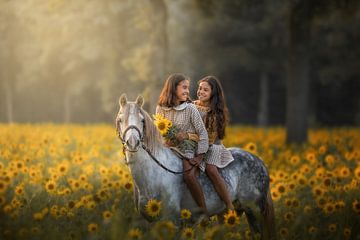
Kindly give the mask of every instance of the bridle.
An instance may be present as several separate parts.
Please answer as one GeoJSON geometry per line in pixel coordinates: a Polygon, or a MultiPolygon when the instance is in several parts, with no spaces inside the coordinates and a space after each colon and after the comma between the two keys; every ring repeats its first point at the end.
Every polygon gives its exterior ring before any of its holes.
{"type": "MultiPolygon", "coordinates": [[[[124,139],[126,135],[127,132],[132,129],[136,130],[139,135],[140,139],[140,144],[141,146],[158,165],[165,170],[171,173],[176,174],[183,174],[191,170],[194,166],[193,164],[191,168],[184,171],[174,171],[170,169],[165,166],[152,154],[150,150],[144,143],[144,135],[143,135],[138,127],[134,125],[131,125],[127,126],[121,136],[121,133],[120,124],[117,128],[118,136],[120,139],[122,143],[123,154],[125,158],[125,161],[127,165],[134,163],[132,162],[128,162],[126,154],[126,151],[131,152],[136,152],[139,150],[134,151],[129,149],[124,139]]],[[[145,128],[145,124],[143,130],[144,133],[145,128]]],[[[138,147],[139,145],[135,146],[138,147]]]]}
{"type": "MultiPolygon", "coordinates": [[[[136,130],[139,135],[141,144],[143,144],[144,140],[144,136],[143,135],[137,126],[133,125],[129,125],[124,131],[122,135],[120,135],[120,126],[118,129],[118,135],[122,143],[123,147],[123,153],[126,158],[125,151],[134,152],[136,152],[132,150],[129,150],[126,143],[124,139],[126,135],[127,132],[132,129],[136,130]]],[[[138,146],[137,144],[136,148],[138,146]]]]}

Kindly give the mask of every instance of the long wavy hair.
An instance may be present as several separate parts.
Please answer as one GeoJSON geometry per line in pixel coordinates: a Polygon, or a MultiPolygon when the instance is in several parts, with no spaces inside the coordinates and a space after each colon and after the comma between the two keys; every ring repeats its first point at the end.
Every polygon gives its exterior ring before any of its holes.
{"type": "MultiPolygon", "coordinates": [[[[174,73],[169,76],[166,80],[163,88],[161,92],[159,97],[158,104],[159,106],[170,107],[174,107],[176,104],[176,89],[180,82],[184,80],[186,80],[190,81],[190,78],[181,73],[174,73]]],[[[188,98],[187,102],[191,102],[190,98],[189,100],[188,98]]]]}
{"type": "Polygon", "coordinates": [[[204,121],[207,129],[211,128],[212,126],[216,127],[217,134],[219,139],[223,139],[225,136],[225,130],[226,126],[229,122],[228,109],[226,105],[225,99],[222,87],[219,81],[216,77],[212,76],[207,76],[198,81],[198,85],[202,82],[206,82],[210,85],[211,89],[210,104],[210,110],[206,116],[204,121]]]}

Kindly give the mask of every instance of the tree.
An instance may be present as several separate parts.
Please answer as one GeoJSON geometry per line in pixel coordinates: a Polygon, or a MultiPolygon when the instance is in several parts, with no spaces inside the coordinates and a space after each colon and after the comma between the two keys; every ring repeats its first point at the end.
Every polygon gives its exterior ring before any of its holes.
{"type": "Polygon", "coordinates": [[[309,50],[311,22],[313,9],[312,0],[302,0],[300,1],[294,1],[294,2],[290,9],[289,18],[289,39],[288,62],[287,96],[286,117],[287,139],[286,138],[287,143],[302,143],[307,140],[307,132],[308,126],[307,121],[308,107],[309,85],[310,78],[309,73],[309,64],[310,54],[309,50]]]}
{"type": "Polygon", "coordinates": [[[6,113],[6,119],[8,123],[12,123],[15,119],[15,107],[16,91],[18,79],[17,73],[20,68],[19,57],[20,54],[18,44],[22,37],[25,30],[22,25],[17,19],[16,14],[14,8],[14,3],[9,1],[0,1],[0,36],[1,34],[0,43],[0,80],[2,83],[0,87],[2,87],[4,92],[4,98],[6,113]]]}

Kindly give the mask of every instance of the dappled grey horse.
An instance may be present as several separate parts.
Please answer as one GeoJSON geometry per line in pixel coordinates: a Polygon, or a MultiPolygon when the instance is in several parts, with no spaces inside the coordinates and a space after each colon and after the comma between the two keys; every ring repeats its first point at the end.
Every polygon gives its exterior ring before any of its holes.
{"type": "MultiPolygon", "coordinates": [[[[118,135],[122,141],[125,158],[134,181],[134,197],[136,207],[144,217],[150,220],[145,211],[145,206],[150,199],[162,200],[162,214],[166,217],[175,221],[179,221],[181,209],[188,209],[192,212],[195,219],[200,215],[196,204],[186,186],[181,173],[183,168],[181,159],[171,150],[163,145],[161,136],[148,113],[142,109],[143,99],[140,95],[135,102],[128,102],[125,93],[119,99],[120,108],[116,120],[116,127],[118,135]]],[[[260,233],[264,239],[275,239],[274,211],[269,186],[269,176],[262,160],[248,152],[238,148],[229,148],[235,160],[220,171],[226,182],[230,194],[239,215],[245,212],[252,233],[260,233]],[[256,216],[260,215],[263,221],[258,222],[256,216]]],[[[203,189],[208,210],[211,215],[223,214],[226,206],[219,197],[207,175],[201,172],[199,176],[199,181],[203,189]]]]}

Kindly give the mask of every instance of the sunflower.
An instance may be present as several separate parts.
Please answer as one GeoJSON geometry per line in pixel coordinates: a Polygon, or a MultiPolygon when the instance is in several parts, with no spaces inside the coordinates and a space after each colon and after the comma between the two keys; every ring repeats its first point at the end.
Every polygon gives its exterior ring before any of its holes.
{"type": "Polygon", "coordinates": [[[286,193],[286,188],[284,184],[280,183],[276,186],[276,188],[279,194],[280,192],[281,195],[286,193]]]}
{"type": "Polygon", "coordinates": [[[171,221],[161,221],[156,223],[154,228],[153,229],[153,234],[155,235],[157,239],[173,239],[176,232],[176,228],[173,222],[171,221]]]}
{"type": "Polygon", "coordinates": [[[318,151],[320,155],[321,154],[322,155],[326,153],[327,149],[326,145],[321,145],[323,146],[320,146],[318,151]]]}
{"type": "Polygon", "coordinates": [[[316,204],[319,208],[323,208],[323,206],[327,203],[327,199],[326,199],[323,197],[320,197],[316,198],[316,204]]]}
{"type": "Polygon", "coordinates": [[[335,161],[335,157],[333,155],[329,154],[327,156],[326,154],[325,161],[329,166],[333,166],[335,161]]]}
{"type": "Polygon", "coordinates": [[[341,166],[339,173],[340,177],[346,178],[350,176],[350,171],[348,167],[344,166],[342,168],[341,166]]]}
{"type": "Polygon", "coordinates": [[[164,116],[160,114],[155,114],[157,115],[153,115],[154,119],[154,123],[158,129],[161,135],[163,136],[167,134],[169,130],[172,125],[172,122],[164,117],[164,116]]]}
{"type": "Polygon", "coordinates": [[[269,191],[271,191],[272,200],[275,201],[279,200],[281,196],[279,192],[278,192],[276,188],[273,188],[269,191]]]}
{"type": "Polygon", "coordinates": [[[297,181],[299,184],[299,185],[303,186],[307,184],[308,181],[307,180],[304,176],[301,175],[301,177],[300,175],[297,181]]]}
{"type": "Polygon", "coordinates": [[[181,219],[189,219],[191,216],[191,211],[190,211],[187,209],[182,209],[180,213],[181,217],[181,219]]]}
{"type": "Polygon", "coordinates": [[[285,221],[290,221],[294,219],[294,214],[292,212],[288,212],[284,214],[283,217],[285,221]]]}
{"type": "Polygon", "coordinates": [[[316,162],[316,157],[315,153],[311,152],[308,152],[305,157],[307,161],[308,160],[311,164],[312,163],[316,162]]]}
{"type": "Polygon", "coordinates": [[[161,208],[161,202],[160,202],[155,199],[150,199],[152,200],[149,200],[145,207],[146,209],[147,214],[152,217],[156,217],[160,214],[161,208]]]}
{"type": "Polygon", "coordinates": [[[360,179],[360,166],[358,166],[354,171],[354,175],[359,181],[360,179]]]}
{"type": "Polygon", "coordinates": [[[311,172],[310,171],[310,166],[307,164],[303,164],[300,169],[300,172],[304,174],[311,172]]]}
{"type": "Polygon", "coordinates": [[[21,184],[15,187],[15,194],[20,196],[24,195],[24,186],[25,185],[21,184]]]}
{"type": "Polygon", "coordinates": [[[228,213],[224,215],[224,221],[225,225],[229,227],[233,227],[238,224],[240,224],[240,218],[237,214],[236,211],[232,210],[228,210],[230,211],[228,213]]]}
{"type": "Polygon", "coordinates": [[[282,180],[280,179],[285,179],[287,175],[284,171],[280,170],[276,172],[276,178],[282,180]]]}
{"type": "Polygon", "coordinates": [[[90,201],[88,201],[85,206],[88,210],[92,210],[95,209],[96,205],[96,202],[92,200],[90,201]]]}
{"type": "Polygon", "coordinates": [[[290,159],[290,163],[293,165],[297,165],[300,161],[300,157],[297,155],[293,155],[290,159]]]}
{"type": "Polygon", "coordinates": [[[140,229],[136,228],[132,229],[130,229],[128,233],[128,237],[131,239],[141,239],[142,237],[142,233],[140,229]]]}
{"type": "Polygon", "coordinates": [[[185,239],[194,239],[195,235],[194,231],[191,227],[187,227],[183,229],[182,233],[182,237],[185,239]]]}
{"type": "Polygon", "coordinates": [[[126,181],[124,184],[124,189],[125,187],[126,191],[131,192],[133,189],[133,185],[131,181],[126,181]]]}
{"type": "Polygon", "coordinates": [[[109,211],[104,211],[102,214],[103,218],[106,220],[110,219],[112,217],[112,213],[109,211]]]}
{"type": "Polygon", "coordinates": [[[351,235],[351,229],[347,227],[345,229],[344,227],[343,233],[345,238],[349,238],[351,235]]]}
{"type": "Polygon", "coordinates": [[[69,163],[65,162],[61,163],[57,166],[57,172],[62,176],[66,174],[69,169],[69,163]]]}
{"type": "Polygon", "coordinates": [[[308,233],[312,234],[316,233],[318,229],[316,227],[312,226],[311,225],[308,229],[308,233]]]}
{"type": "Polygon", "coordinates": [[[8,185],[5,181],[0,180],[0,193],[2,193],[6,192],[8,185]]]}
{"type": "Polygon", "coordinates": [[[323,187],[319,186],[314,186],[316,187],[312,188],[312,192],[315,197],[319,197],[324,195],[325,191],[323,187]]]}
{"type": "Polygon", "coordinates": [[[94,232],[98,231],[98,224],[94,223],[90,223],[88,226],[88,230],[90,233],[94,233],[94,232]]]}
{"type": "Polygon", "coordinates": [[[55,182],[53,180],[49,180],[45,185],[45,189],[50,193],[54,193],[56,190],[56,186],[57,186],[55,182]]]}
{"type": "Polygon", "coordinates": [[[315,170],[315,174],[318,179],[320,179],[324,177],[326,173],[326,169],[322,167],[320,167],[315,170]]]}
{"type": "Polygon", "coordinates": [[[40,234],[41,230],[39,227],[32,227],[31,229],[31,233],[34,235],[36,235],[40,234]]]}
{"type": "Polygon", "coordinates": [[[352,203],[352,208],[355,212],[359,214],[360,212],[360,202],[358,200],[354,200],[352,203]]]}
{"type": "Polygon", "coordinates": [[[284,200],[284,202],[285,206],[290,207],[292,206],[292,199],[287,198],[287,199],[284,200]]]}
{"type": "Polygon", "coordinates": [[[333,203],[328,202],[328,203],[325,204],[323,208],[323,211],[327,214],[331,214],[335,211],[335,207],[333,203]]]}
{"type": "Polygon", "coordinates": [[[256,154],[257,152],[257,147],[255,143],[251,142],[249,142],[249,143],[245,145],[244,149],[252,153],[256,154]]]}
{"type": "Polygon", "coordinates": [[[282,227],[279,231],[280,236],[283,237],[287,237],[289,233],[288,229],[283,227],[283,229],[282,227]]]}
{"type": "Polygon", "coordinates": [[[298,199],[297,198],[293,198],[292,201],[292,205],[295,209],[296,208],[300,206],[300,203],[298,199]]]}
{"type": "Polygon", "coordinates": [[[337,225],[335,224],[329,224],[328,227],[328,231],[331,232],[335,232],[337,228],[337,225]]]}

